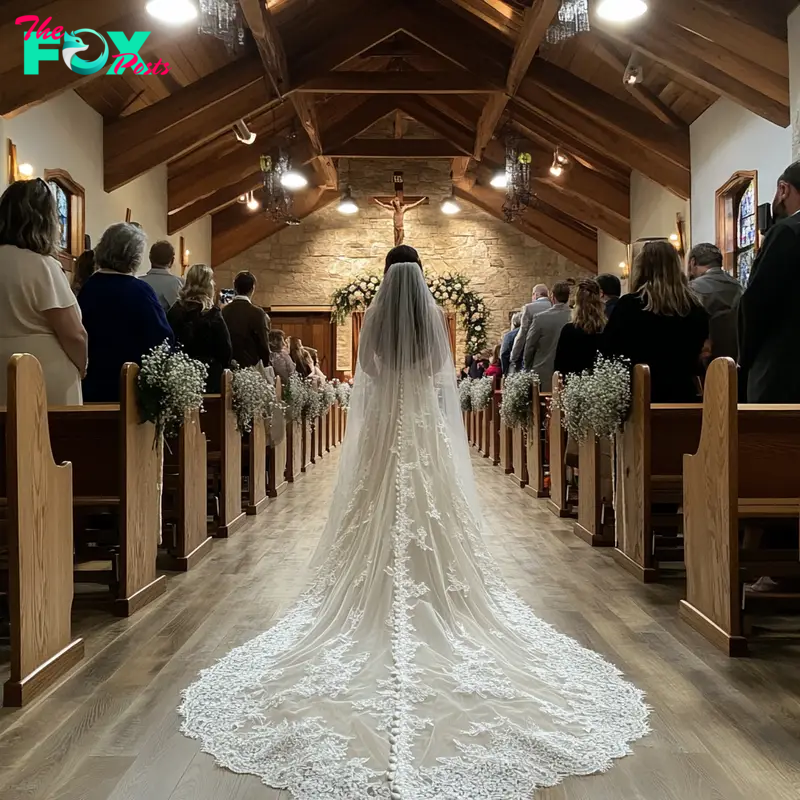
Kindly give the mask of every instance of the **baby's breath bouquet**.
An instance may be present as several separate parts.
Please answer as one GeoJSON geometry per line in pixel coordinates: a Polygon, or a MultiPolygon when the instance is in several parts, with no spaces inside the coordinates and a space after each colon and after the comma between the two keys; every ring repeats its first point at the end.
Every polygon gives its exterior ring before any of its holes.
{"type": "Polygon", "coordinates": [[[340,408],[345,411],[349,410],[352,388],[348,382],[339,382],[336,389],[337,398],[340,408]]]}
{"type": "Polygon", "coordinates": [[[479,412],[488,408],[491,403],[494,392],[494,381],[492,377],[485,376],[477,380],[472,381],[470,389],[473,410],[479,412]]]}
{"type": "Polygon", "coordinates": [[[472,411],[472,399],[471,386],[473,381],[470,378],[466,377],[461,380],[458,389],[459,393],[460,407],[463,413],[472,411]]]}
{"type": "Polygon", "coordinates": [[[514,428],[520,427],[527,428],[530,422],[532,407],[532,392],[534,383],[539,384],[539,376],[533,372],[517,372],[505,379],[500,410],[501,421],[507,426],[514,428]]]}
{"type": "Polygon", "coordinates": [[[287,420],[293,423],[301,421],[306,407],[307,386],[303,378],[296,373],[291,375],[284,387],[283,396],[283,401],[285,408],[285,415],[287,420]]]}
{"type": "Polygon", "coordinates": [[[324,402],[322,390],[310,377],[305,380],[306,388],[306,393],[304,411],[304,416],[310,420],[316,419],[324,413],[324,402]]]}
{"type": "Polygon", "coordinates": [[[321,388],[323,404],[323,413],[327,413],[336,402],[337,396],[335,384],[331,381],[326,381],[321,388]]]}
{"type": "Polygon", "coordinates": [[[143,421],[153,423],[156,428],[157,441],[163,436],[170,438],[178,435],[187,413],[196,409],[201,411],[208,370],[204,364],[173,348],[167,340],[143,356],[138,379],[138,403],[143,421]]]}
{"type": "Polygon", "coordinates": [[[254,419],[271,419],[276,405],[277,399],[275,389],[257,369],[251,368],[234,370],[232,383],[233,395],[233,407],[237,417],[237,428],[242,433],[248,433],[252,430],[254,419]]]}
{"type": "Polygon", "coordinates": [[[582,441],[591,435],[601,438],[613,438],[622,427],[630,406],[631,398],[630,364],[625,360],[598,355],[593,370],[568,377],[558,403],[563,416],[563,424],[570,436],[578,441],[582,441]]]}

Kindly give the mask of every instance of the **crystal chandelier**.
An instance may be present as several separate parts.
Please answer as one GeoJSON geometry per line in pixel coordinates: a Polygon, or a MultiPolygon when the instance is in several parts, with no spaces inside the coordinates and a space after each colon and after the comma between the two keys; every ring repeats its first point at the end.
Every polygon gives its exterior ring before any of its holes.
{"type": "Polygon", "coordinates": [[[531,180],[531,155],[527,152],[520,152],[519,141],[516,137],[509,137],[506,141],[506,199],[503,206],[503,210],[506,221],[511,223],[529,206],[533,198],[530,186],[531,180]]]}
{"type": "Polygon", "coordinates": [[[555,22],[549,28],[547,34],[547,42],[553,44],[559,43],[579,34],[590,30],[588,0],[563,0],[555,22]]]}
{"type": "Polygon", "coordinates": [[[229,52],[234,53],[245,45],[245,28],[239,0],[199,0],[200,11],[199,32],[219,38],[224,42],[229,52]]]}
{"type": "Polygon", "coordinates": [[[293,213],[293,195],[284,185],[282,181],[283,176],[291,171],[291,162],[285,151],[281,150],[276,158],[269,156],[261,156],[260,163],[263,176],[263,197],[262,204],[267,216],[276,222],[291,225],[300,224],[298,220],[293,213]]]}

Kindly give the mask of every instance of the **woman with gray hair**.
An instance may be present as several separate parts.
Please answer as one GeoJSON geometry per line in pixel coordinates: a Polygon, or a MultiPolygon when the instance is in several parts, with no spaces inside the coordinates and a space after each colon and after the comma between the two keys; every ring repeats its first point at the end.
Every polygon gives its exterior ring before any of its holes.
{"type": "Polygon", "coordinates": [[[89,339],[89,368],[83,383],[83,391],[85,402],[118,402],[121,370],[126,362],[141,363],[142,356],[165,340],[173,342],[174,338],[163,309],[153,289],[146,283],[137,279],[135,274],[141,263],[146,245],[146,236],[140,227],[126,223],[118,223],[109,227],[103,235],[95,251],[97,270],[86,282],[79,295],[79,301],[89,339]]]}
{"type": "Polygon", "coordinates": [[[87,338],[75,296],[56,256],[60,237],[56,203],[52,192],[44,180],[14,182],[0,198],[0,405],[6,405],[8,360],[16,353],[30,353],[42,364],[49,405],[78,405],[82,404],[81,381],[87,362],[87,338]]]}

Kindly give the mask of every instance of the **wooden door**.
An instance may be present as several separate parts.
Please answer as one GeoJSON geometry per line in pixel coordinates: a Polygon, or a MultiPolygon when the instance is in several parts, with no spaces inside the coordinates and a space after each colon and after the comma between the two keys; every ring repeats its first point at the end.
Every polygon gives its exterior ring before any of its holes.
{"type": "Polygon", "coordinates": [[[284,331],[287,338],[295,336],[301,339],[304,346],[313,348],[318,351],[321,369],[327,377],[332,378],[336,373],[336,326],[331,323],[330,311],[282,311],[278,309],[271,309],[267,311],[270,315],[272,328],[284,331]]]}

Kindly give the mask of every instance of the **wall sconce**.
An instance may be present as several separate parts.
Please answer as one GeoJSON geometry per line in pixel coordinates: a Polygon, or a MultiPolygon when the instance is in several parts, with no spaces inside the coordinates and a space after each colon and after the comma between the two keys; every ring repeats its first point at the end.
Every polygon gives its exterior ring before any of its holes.
{"type": "Polygon", "coordinates": [[[9,183],[24,180],[29,180],[34,176],[35,172],[34,166],[27,162],[19,163],[16,146],[9,138],[8,142],[7,165],[7,174],[9,183]]]}

